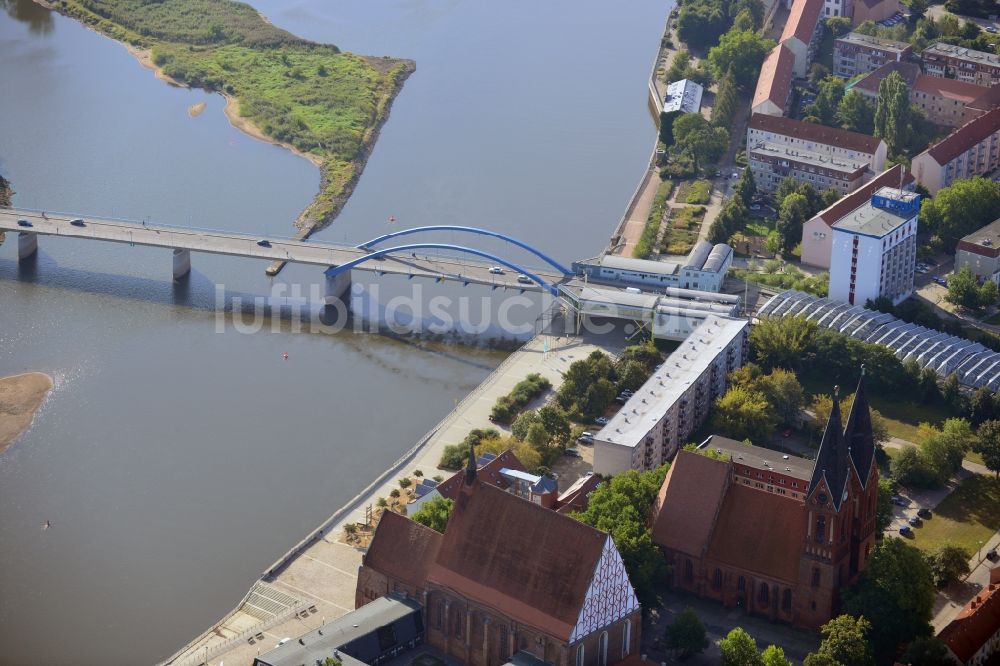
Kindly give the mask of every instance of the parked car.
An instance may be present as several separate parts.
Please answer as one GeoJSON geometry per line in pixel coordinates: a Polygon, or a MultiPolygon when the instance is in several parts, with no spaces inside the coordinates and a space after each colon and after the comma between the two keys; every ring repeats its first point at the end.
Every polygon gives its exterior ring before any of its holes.
{"type": "Polygon", "coordinates": [[[995,34],[999,32],[997,28],[992,26],[989,26],[985,28],[986,32],[992,33],[995,34]]]}
{"type": "Polygon", "coordinates": [[[594,433],[588,431],[584,431],[579,438],[580,440],[591,441],[594,439],[594,433]]]}
{"type": "Polygon", "coordinates": [[[574,448],[567,448],[564,452],[565,455],[569,457],[575,457],[579,458],[581,455],[578,449],[574,448]]]}
{"type": "Polygon", "coordinates": [[[1000,555],[998,555],[996,547],[986,552],[986,558],[994,562],[1000,559],[1000,555]]]}
{"type": "Polygon", "coordinates": [[[908,523],[912,526],[918,526],[920,525],[922,521],[920,517],[918,516],[914,516],[908,519],[908,523]]]}
{"type": "Polygon", "coordinates": [[[913,531],[911,527],[907,525],[899,527],[899,534],[905,537],[909,537],[913,536],[913,531]]]}
{"type": "Polygon", "coordinates": [[[80,227],[84,227],[85,223],[83,219],[76,218],[78,219],[75,219],[71,220],[70,224],[73,226],[80,227]]]}
{"type": "Polygon", "coordinates": [[[18,226],[25,227],[33,227],[33,225],[30,221],[22,219],[19,219],[17,222],[18,226]]]}
{"type": "Polygon", "coordinates": [[[489,268],[489,273],[492,274],[503,274],[504,272],[503,268],[499,266],[493,266],[489,268]]]}
{"type": "Polygon", "coordinates": [[[523,274],[519,274],[517,277],[517,281],[520,283],[530,284],[533,281],[527,275],[523,274]]]}
{"type": "Polygon", "coordinates": [[[932,513],[930,509],[924,508],[920,508],[917,514],[920,518],[927,519],[932,518],[932,513]]]}
{"type": "Polygon", "coordinates": [[[905,507],[909,505],[908,501],[899,495],[895,495],[890,498],[890,503],[898,506],[905,507]]]}
{"type": "Polygon", "coordinates": [[[609,418],[602,416],[595,418],[595,422],[596,424],[605,425],[609,422],[609,418]]]}
{"type": "Polygon", "coordinates": [[[750,206],[750,210],[754,211],[758,211],[761,209],[761,205],[755,203],[750,206]]]}

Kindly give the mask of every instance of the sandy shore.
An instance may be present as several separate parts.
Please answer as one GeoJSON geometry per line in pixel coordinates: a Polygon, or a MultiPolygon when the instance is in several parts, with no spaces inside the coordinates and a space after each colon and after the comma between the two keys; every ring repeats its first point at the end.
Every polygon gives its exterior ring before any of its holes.
{"type": "Polygon", "coordinates": [[[46,396],[53,386],[53,379],[45,373],[32,372],[4,378],[0,378],[0,454],[31,424],[34,414],[43,402],[46,396]]]}

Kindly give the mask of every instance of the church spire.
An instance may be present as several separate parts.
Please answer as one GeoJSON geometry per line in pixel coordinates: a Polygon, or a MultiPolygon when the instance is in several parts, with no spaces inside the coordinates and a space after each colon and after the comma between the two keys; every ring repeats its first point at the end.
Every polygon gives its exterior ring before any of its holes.
{"type": "Polygon", "coordinates": [[[845,439],[849,446],[850,456],[863,488],[866,484],[874,461],[875,447],[872,423],[866,388],[866,372],[863,364],[854,399],[848,418],[844,435],[845,439]]]}
{"type": "Polygon", "coordinates": [[[815,462],[809,489],[810,496],[816,492],[824,479],[834,506],[839,508],[849,471],[849,454],[842,427],[839,386],[834,386],[831,413],[825,428],[815,462]]]}
{"type": "Polygon", "coordinates": [[[465,485],[470,486],[475,482],[477,473],[477,462],[473,443],[470,437],[469,448],[468,463],[466,467],[465,476],[465,480],[464,478],[465,485]]]}

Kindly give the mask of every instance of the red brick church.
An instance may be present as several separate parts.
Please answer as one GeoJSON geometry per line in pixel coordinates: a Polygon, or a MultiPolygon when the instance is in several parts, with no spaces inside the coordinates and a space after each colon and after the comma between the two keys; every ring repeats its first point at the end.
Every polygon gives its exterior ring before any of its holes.
{"type": "Polygon", "coordinates": [[[419,602],[423,608],[426,642],[461,663],[476,666],[542,662],[559,666],[608,666],[638,655],[641,625],[640,607],[619,553],[608,534],[496,487],[488,476],[478,475],[472,456],[443,535],[399,514],[384,512],[360,568],[356,593],[356,608],[391,592],[402,593],[419,602]]]}
{"type": "Polygon", "coordinates": [[[680,450],[662,485],[652,513],[653,537],[671,565],[670,585],[751,613],[807,627],[818,627],[838,613],[839,589],[855,581],[867,560],[875,538],[878,475],[871,421],[863,371],[845,428],[836,398],[815,461],[714,436],[703,445],[716,451],[720,459],[680,450]]]}

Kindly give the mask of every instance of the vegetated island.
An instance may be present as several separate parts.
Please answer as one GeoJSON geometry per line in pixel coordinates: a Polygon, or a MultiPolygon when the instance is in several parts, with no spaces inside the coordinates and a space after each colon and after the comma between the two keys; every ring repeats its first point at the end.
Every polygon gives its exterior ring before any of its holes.
{"type": "Polygon", "coordinates": [[[220,93],[227,98],[226,113],[233,125],[254,137],[278,143],[309,159],[321,169],[320,191],[295,222],[300,239],[333,220],[353,190],[396,95],[415,66],[413,60],[363,56],[342,52],[336,46],[308,41],[272,25],[249,4],[227,0],[35,0],[125,44],[138,59],[167,81],[220,93]]]}
{"type": "Polygon", "coordinates": [[[53,386],[53,380],[48,374],[34,372],[0,378],[0,454],[31,424],[34,414],[43,402],[45,397],[53,386]]]}

